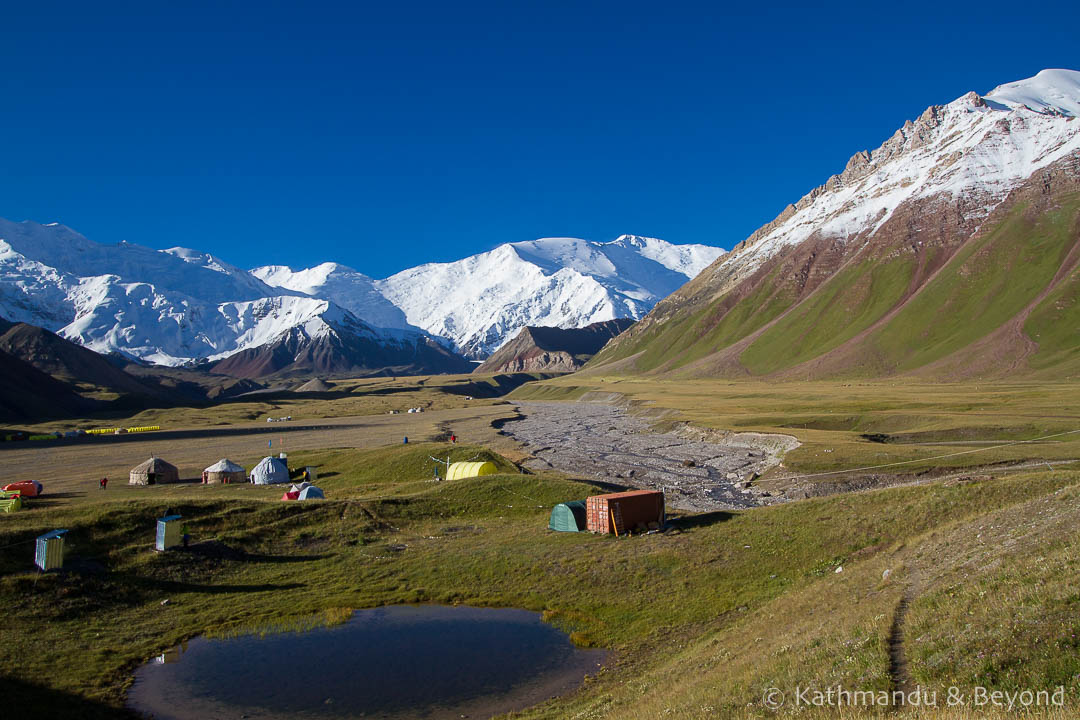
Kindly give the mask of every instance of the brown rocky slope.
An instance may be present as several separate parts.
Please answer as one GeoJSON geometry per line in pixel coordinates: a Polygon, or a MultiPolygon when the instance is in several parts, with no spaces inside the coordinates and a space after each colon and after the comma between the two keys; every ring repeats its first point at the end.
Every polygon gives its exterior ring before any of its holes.
{"type": "Polygon", "coordinates": [[[510,341],[501,347],[473,372],[484,374],[527,372],[572,372],[578,370],[590,358],[602,349],[606,343],[634,324],[633,319],[614,319],[591,324],[582,328],[566,329],[551,327],[525,327],[510,341]]]}

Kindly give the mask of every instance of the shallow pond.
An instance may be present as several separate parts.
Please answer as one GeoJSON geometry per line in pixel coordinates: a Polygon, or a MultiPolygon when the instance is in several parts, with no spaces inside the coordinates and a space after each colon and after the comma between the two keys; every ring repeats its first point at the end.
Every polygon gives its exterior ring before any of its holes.
{"type": "Polygon", "coordinates": [[[427,718],[483,718],[529,706],[579,687],[586,674],[596,674],[605,652],[575,648],[564,633],[541,621],[539,614],[517,609],[426,606],[397,606],[357,611],[345,624],[304,631],[214,639],[197,638],[137,670],[128,698],[128,706],[162,720],[234,718],[427,718]]]}

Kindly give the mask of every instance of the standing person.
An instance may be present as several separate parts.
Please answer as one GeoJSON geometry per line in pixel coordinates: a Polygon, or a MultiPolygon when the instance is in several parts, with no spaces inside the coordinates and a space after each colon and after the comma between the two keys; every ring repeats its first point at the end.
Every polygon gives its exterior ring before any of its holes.
{"type": "Polygon", "coordinates": [[[186,549],[189,547],[190,538],[189,529],[188,525],[186,523],[181,527],[183,547],[186,549]]]}
{"type": "Polygon", "coordinates": [[[100,480],[99,485],[101,490],[105,490],[106,489],[108,480],[107,477],[104,477],[100,480]]]}
{"type": "Polygon", "coordinates": [[[450,440],[452,444],[456,444],[456,435],[452,434],[450,438],[450,440]]]}

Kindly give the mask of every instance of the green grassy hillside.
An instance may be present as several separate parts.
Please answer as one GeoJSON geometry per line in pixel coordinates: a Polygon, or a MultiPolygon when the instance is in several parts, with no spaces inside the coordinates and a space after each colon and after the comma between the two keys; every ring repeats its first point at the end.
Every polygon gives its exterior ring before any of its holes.
{"type": "MultiPolygon", "coordinates": [[[[987,336],[1015,317],[1048,288],[1078,239],[1076,222],[1080,212],[1080,195],[1073,194],[1059,208],[1030,218],[1024,205],[1014,208],[1005,220],[962,248],[935,279],[929,283],[886,324],[873,334],[870,344],[883,363],[894,362],[901,371],[917,368],[956,352],[987,336]]],[[[1077,338],[1048,333],[1038,341],[1044,358],[1063,350],[1061,342],[1075,349],[1077,338]]]]}
{"type": "MultiPolygon", "coordinates": [[[[1073,587],[1080,542],[1072,530],[1080,519],[1080,473],[1045,472],[966,483],[936,484],[825,498],[741,512],[719,512],[677,518],[669,533],[619,539],[545,530],[551,504],[597,492],[590,486],[553,476],[502,475],[442,483],[427,482],[426,454],[483,455],[483,449],[434,445],[307,453],[299,460],[320,464],[330,501],[288,504],[275,500],[281,489],[244,486],[160,486],[133,500],[84,503],[77,499],[8,516],[0,529],[0,595],[7,617],[0,631],[0,668],[21,717],[122,717],[123,692],[136,665],[193,635],[299,628],[347,619],[350,609],[410,601],[523,607],[538,611],[581,644],[613,650],[605,669],[580,690],[515,716],[525,718],[772,717],[761,698],[770,687],[791,695],[799,684],[887,691],[898,682],[890,662],[897,608],[908,597],[904,651],[911,679],[930,689],[982,685],[997,689],[1066,687],[1070,713],[1076,707],[1080,661],[1075,642],[1080,603],[1073,587]],[[53,526],[69,528],[69,573],[40,575],[31,570],[29,539],[53,526]],[[196,543],[191,551],[152,552],[153,523],[167,505],[186,516],[196,543]]],[[[816,716],[790,703],[781,713],[816,716]]]]}
{"type": "Polygon", "coordinates": [[[909,255],[885,261],[867,261],[841,270],[820,291],[786,315],[755,340],[740,357],[741,363],[755,375],[767,374],[792,367],[836,348],[873,324],[900,301],[911,279],[914,262],[909,255]]]}
{"type": "Polygon", "coordinates": [[[636,372],[683,377],[718,376],[734,377],[865,378],[910,373],[945,379],[989,376],[1071,378],[1080,368],[1080,338],[1077,334],[1077,248],[1080,241],[1080,193],[1071,190],[1049,197],[1021,193],[958,249],[921,242],[918,229],[881,234],[892,239],[854,243],[834,258],[819,247],[787,249],[749,277],[722,293],[710,291],[710,279],[700,277],[661,304],[635,328],[612,342],[586,366],[586,372],[636,372]],[[968,363],[965,353],[977,354],[979,363],[968,363]]]}

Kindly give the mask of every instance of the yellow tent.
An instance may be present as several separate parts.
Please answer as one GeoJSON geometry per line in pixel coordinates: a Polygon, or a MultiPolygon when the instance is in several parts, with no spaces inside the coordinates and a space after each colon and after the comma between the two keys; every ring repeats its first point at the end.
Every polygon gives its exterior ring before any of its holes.
{"type": "Polygon", "coordinates": [[[456,462],[449,465],[447,473],[447,480],[452,480],[490,475],[497,473],[497,469],[494,463],[490,462],[456,462]]]}
{"type": "Polygon", "coordinates": [[[0,491],[0,512],[15,512],[22,509],[21,493],[17,491],[0,491]]]}

